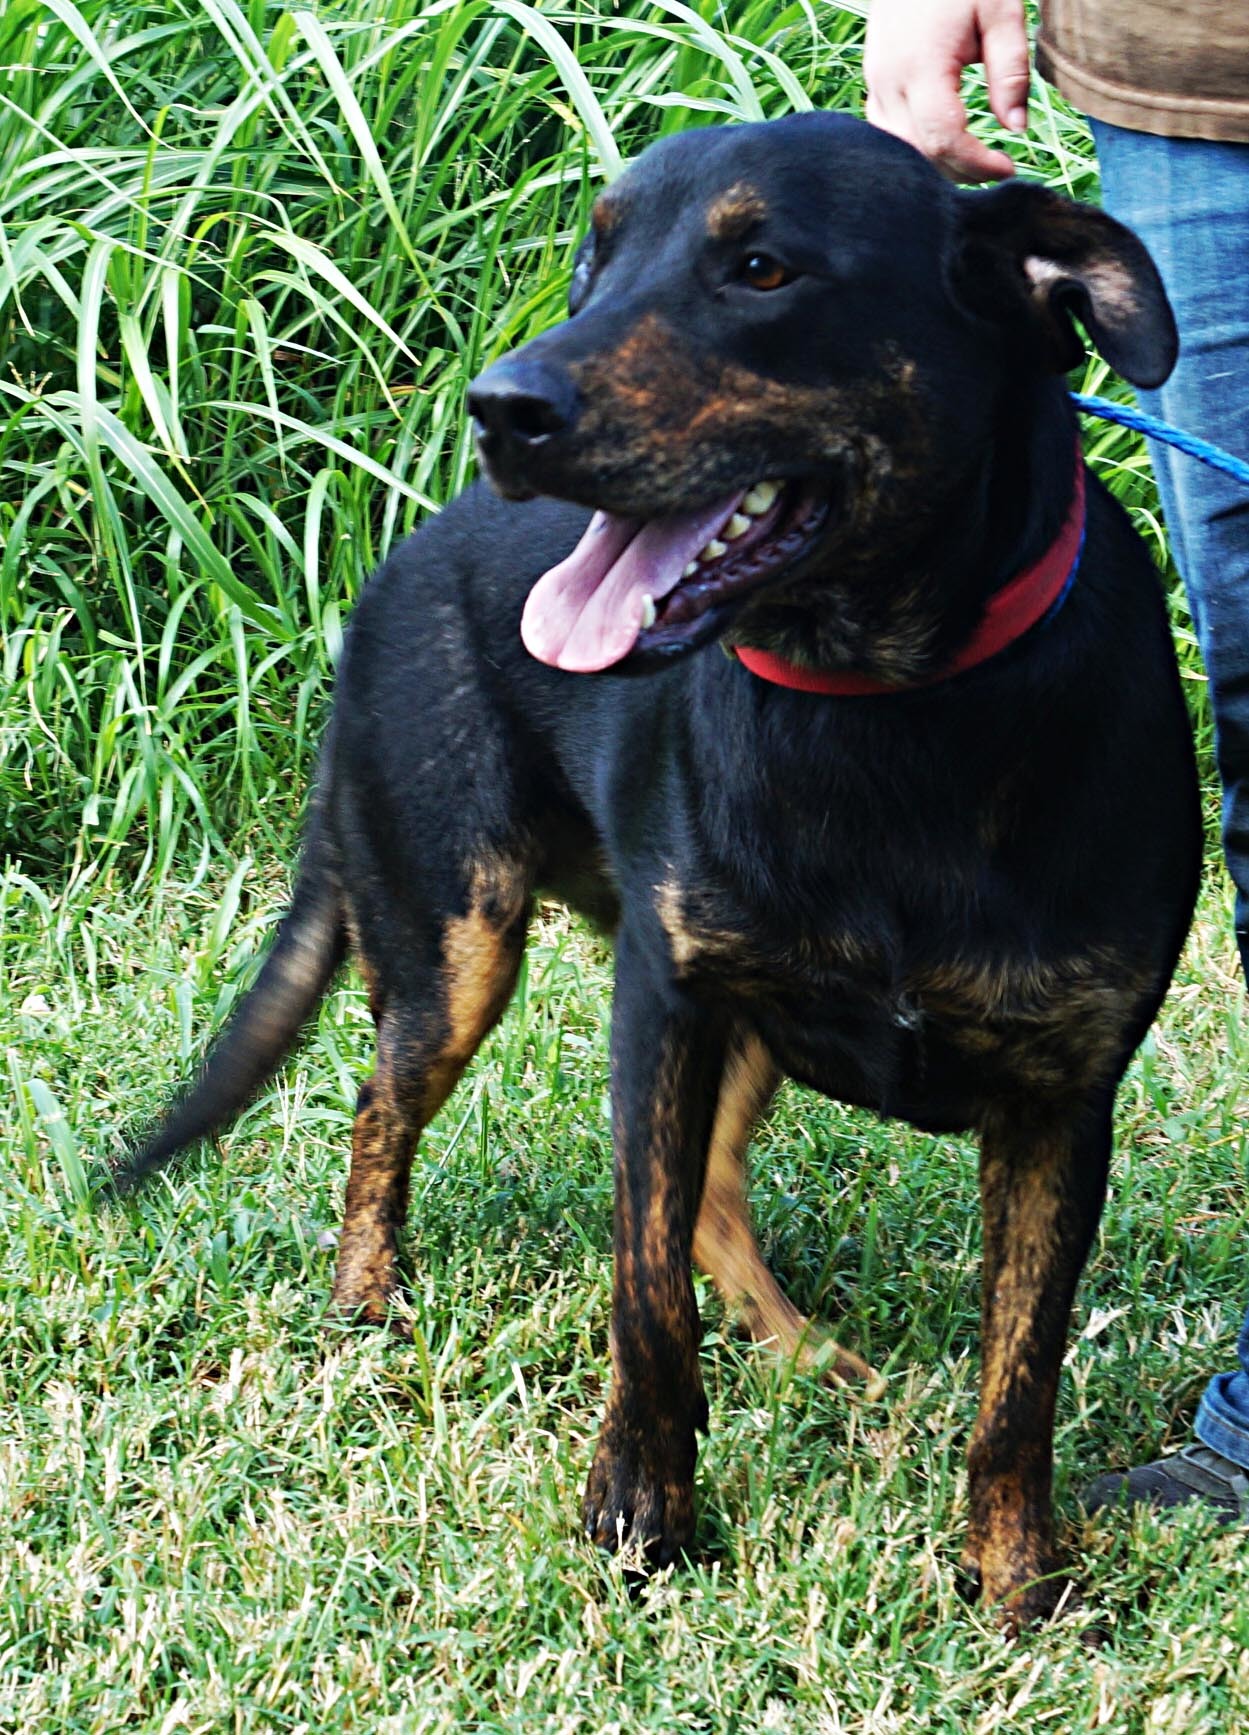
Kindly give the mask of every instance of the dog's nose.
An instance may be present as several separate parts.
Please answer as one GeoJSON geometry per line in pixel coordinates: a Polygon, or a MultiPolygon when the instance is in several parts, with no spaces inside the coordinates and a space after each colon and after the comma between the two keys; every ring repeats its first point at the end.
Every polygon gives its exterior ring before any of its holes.
{"type": "Polygon", "coordinates": [[[531,357],[506,357],[483,372],[469,388],[467,402],[479,439],[488,445],[512,440],[526,447],[536,447],[571,425],[577,401],[574,385],[564,372],[531,357]]]}

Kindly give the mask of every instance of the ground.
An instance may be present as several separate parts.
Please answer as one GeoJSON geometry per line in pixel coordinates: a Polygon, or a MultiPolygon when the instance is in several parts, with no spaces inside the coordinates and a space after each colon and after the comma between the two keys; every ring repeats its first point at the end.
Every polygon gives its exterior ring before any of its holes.
{"type": "Polygon", "coordinates": [[[14,875],[4,888],[1,1034],[20,1111],[0,1137],[0,1208],[10,1229],[0,1269],[0,1726],[17,1730],[878,1730],[1229,1730],[1249,1714],[1249,1575],[1242,1541],[1199,1520],[1083,1522],[1075,1495],[1086,1475],[1182,1441],[1205,1376],[1229,1359],[1243,1295],[1246,1151],[1240,1109],[1246,1060],[1223,889],[1212,879],[1175,990],[1122,1091],[1118,1156],[1102,1239],[1081,1295],[1057,1439],[1059,1510],[1088,1595],[1084,1611],[1012,1645],[959,1596],[956,1567],[965,1500],[962,1454],[974,1410],[978,1233],[972,1151],[787,1091],[760,1137],[754,1188],[764,1248],[793,1293],[891,1377],[883,1401],[867,1405],[779,1368],[737,1334],[702,1289],[712,1430],[699,1462],[698,1558],[640,1588],[581,1539],[576,1515],[607,1376],[610,1192],[605,1105],[609,963],[600,945],[552,910],[540,923],[517,1002],[430,1135],[414,1181],[410,1345],[376,1332],[344,1333],[325,1318],[354,1084],[367,1066],[369,1023],[359,984],[345,975],[287,1073],[222,1140],[128,1208],[93,1212],[83,1185],[135,1119],[153,1111],[245,977],[283,895],[276,874],[251,866],[224,903],[222,882],[129,887],[119,874],[53,902],[14,875]]]}

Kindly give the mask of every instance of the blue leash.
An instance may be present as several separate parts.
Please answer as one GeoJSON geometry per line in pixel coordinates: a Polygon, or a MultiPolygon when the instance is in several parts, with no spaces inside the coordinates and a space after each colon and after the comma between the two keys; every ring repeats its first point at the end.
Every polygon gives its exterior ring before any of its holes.
{"type": "Polygon", "coordinates": [[[1249,463],[1202,439],[1187,433],[1160,419],[1098,396],[1073,393],[1071,398],[1081,412],[1117,423],[1169,444],[1249,486],[1249,463]]]}

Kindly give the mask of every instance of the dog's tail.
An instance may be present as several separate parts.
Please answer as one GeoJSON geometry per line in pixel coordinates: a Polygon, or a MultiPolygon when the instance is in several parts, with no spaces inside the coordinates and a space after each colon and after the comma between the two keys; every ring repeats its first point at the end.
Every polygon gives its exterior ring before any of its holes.
{"type": "Polygon", "coordinates": [[[292,902],[256,981],[209,1054],[200,1078],[172,1107],[152,1135],[114,1169],[104,1190],[125,1196],[188,1147],[233,1117],[278,1067],[328,987],[346,952],[346,924],[342,898],[330,851],[315,823],[308,837],[292,902]]]}

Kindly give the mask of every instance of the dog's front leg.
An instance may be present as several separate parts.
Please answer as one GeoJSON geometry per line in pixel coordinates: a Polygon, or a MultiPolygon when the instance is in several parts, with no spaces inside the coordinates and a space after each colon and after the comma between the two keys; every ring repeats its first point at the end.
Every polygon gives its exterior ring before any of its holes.
{"type": "Polygon", "coordinates": [[[1102,1211],[1111,1143],[1111,1092],[1102,1099],[1084,1102],[1070,1115],[1049,1112],[1037,1120],[1021,1113],[996,1117],[981,1134],[981,1196],[984,1227],[981,1402],[969,1452],[970,1538],[965,1562],[979,1577],[983,1597],[1011,1630],[1054,1612],[1067,1588],[1055,1546],[1051,1493],[1055,1398],[1074,1291],[1102,1211]]]}
{"type": "Polygon", "coordinates": [[[618,938],[612,1040],[612,1083],[615,1202],[612,1340],[613,1380],[584,1502],[584,1521],[591,1538],[608,1549],[638,1543],[659,1565],[670,1562],[692,1537],[696,1431],[706,1426],[707,1406],[698,1363],[699,1321],[691,1275],[691,1244],[724,1055],[724,1036],[715,1015],[692,1003],[670,979],[664,949],[626,931],[618,938]]]}

